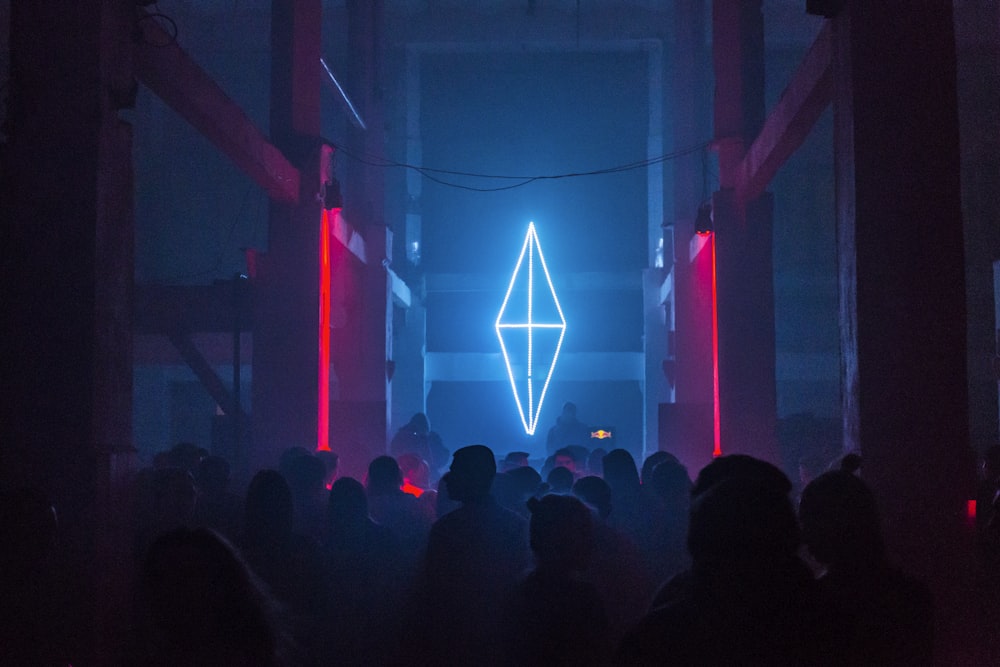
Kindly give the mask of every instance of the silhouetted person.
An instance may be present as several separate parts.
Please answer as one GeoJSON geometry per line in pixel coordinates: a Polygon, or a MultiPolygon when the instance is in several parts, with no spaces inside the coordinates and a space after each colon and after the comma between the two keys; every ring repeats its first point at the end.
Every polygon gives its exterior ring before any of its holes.
{"type": "Polygon", "coordinates": [[[855,452],[850,452],[841,458],[838,465],[839,469],[859,476],[862,466],[862,458],[860,454],[855,452]]]}
{"type": "Polygon", "coordinates": [[[447,514],[461,507],[461,503],[451,498],[447,491],[447,479],[451,473],[446,472],[439,481],[435,502],[435,515],[438,520],[447,514]]]}
{"type": "Polygon", "coordinates": [[[792,491],[793,486],[787,475],[771,463],[743,454],[732,454],[716,458],[699,472],[691,489],[692,499],[696,498],[718,483],[733,478],[745,478],[757,480],[778,491],[787,495],[792,491]]]}
{"type": "Polygon", "coordinates": [[[322,573],[322,559],[318,544],[313,540],[295,532],[293,527],[294,515],[292,495],[287,483],[279,472],[272,470],[261,470],[252,478],[245,501],[244,527],[239,546],[252,569],[268,586],[271,592],[284,608],[297,644],[306,653],[315,656],[321,621],[328,598],[322,573]]]}
{"type": "Polygon", "coordinates": [[[638,548],[633,541],[606,522],[612,510],[612,494],[608,483],[596,475],[580,478],[573,486],[573,494],[589,506],[595,514],[594,525],[594,546],[589,565],[583,574],[583,578],[594,585],[603,601],[609,625],[608,630],[610,645],[615,646],[627,630],[633,626],[645,613],[650,603],[652,583],[638,548]]]}
{"type": "Polygon", "coordinates": [[[530,498],[527,504],[531,513],[530,528],[530,544],[535,556],[536,567],[518,587],[510,611],[507,652],[509,665],[567,665],[580,666],[605,664],[610,656],[607,620],[601,598],[593,585],[581,579],[580,575],[589,565],[594,538],[593,521],[590,510],[574,496],[547,495],[540,499],[530,498]]]}
{"type": "Polygon", "coordinates": [[[507,454],[504,459],[501,472],[505,472],[516,467],[524,467],[529,465],[529,455],[527,452],[519,451],[515,451],[507,454]]]}
{"type": "Polygon", "coordinates": [[[283,664],[280,658],[281,638],[274,621],[273,606],[254,576],[228,542],[210,530],[181,528],[164,534],[152,543],[139,573],[139,623],[129,663],[133,665],[173,667],[179,665],[197,667],[251,665],[265,667],[283,664]]]}
{"type": "Polygon", "coordinates": [[[785,489],[787,480],[777,485],[765,479],[735,476],[713,484],[693,500],[688,538],[692,567],[689,583],[675,591],[669,602],[652,612],[622,641],[617,662],[624,665],[804,665],[837,664],[832,626],[815,582],[795,554],[799,545],[798,523],[785,489]]]}
{"type": "Polygon", "coordinates": [[[383,664],[388,660],[392,634],[396,630],[400,608],[408,581],[401,564],[399,543],[389,529],[376,523],[369,517],[367,496],[362,483],[346,476],[335,481],[329,493],[327,534],[324,543],[325,569],[331,601],[323,627],[325,653],[341,665],[360,665],[383,664]]]}
{"type": "Polygon", "coordinates": [[[640,473],[640,479],[642,484],[648,484],[652,471],[658,464],[668,461],[679,462],[676,456],[664,450],[659,450],[647,456],[643,464],[640,473]]]}
{"type": "Polygon", "coordinates": [[[373,459],[368,468],[367,487],[369,513],[375,521],[391,530],[400,545],[402,555],[410,566],[415,568],[420,554],[424,548],[432,520],[415,497],[402,491],[403,477],[399,466],[393,457],[383,455],[373,459]]]}
{"type": "Polygon", "coordinates": [[[819,582],[845,623],[841,640],[844,651],[842,665],[930,665],[933,661],[933,611],[929,589],[921,583],[904,575],[890,565],[886,557],[875,498],[863,480],[846,471],[833,471],[819,476],[804,488],[799,511],[804,541],[813,557],[827,569],[819,582]]]}
{"type": "Polygon", "coordinates": [[[588,474],[596,476],[603,477],[604,472],[603,463],[603,458],[607,455],[608,451],[600,447],[592,450],[589,455],[587,461],[588,474]]]}
{"type": "Polygon", "coordinates": [[[161,534],[182,527],[189,527],[193,526],[197,495],[197,490],[191,473],[177,466],[144,471],[137,480],[136,488],[137,502],[137,533],[134,548],[136,559],[141,558],[152,541],[161,534]]]}
{"type": "MultiPolygon", "coordinates": [[[[743,454],[732,454],[716,458],[699,472],[691,487],[690,495],[693,502],[713,487],[727,480],[734,479],[743,479],[752,480],[769,488],[787,498],[793,488],[791,480],[779,469],[771,463],[743,454]]],[[[673,601],[676,596],[689,594],[692,583],[692,572],[687,570],[665,581],[654,597],[652,605],[654,609],[673,601]]],[[[802,577],[811,576],[805,564],[801,563],[802,577]]]]}
{"type": "Polygon", "coordinates": [[[168,466],[178,468],[187,472],[193,475],[199,463],[207,454],[204,449],[190,442],[180,442],[173,446],[167,453],[167,462],[168,466]]]}
{"type": "Polygon", "coordinates": [[[13,492],[0,494],[0,602],[0,665],[37,665],[43,667],[66,667],[72,660],[67,624],[72,623],[61,604],[55,548],[57,543],[58,523],[54,507],[41,492],[33,489],[23,489],[13,492]]]}
{"type": "Polygon", "coordinates": [[[644,505],[651,515],[651,532],[647,541],[646,562],[652,573],[661,581],[666,580],[688,568],[690,563],[686,547],[692,483],[685,467],[673,457],[663,459],[649,471],[643,485],[644,505]]]}
{"type": "Polygon", "coordinates": [[[991,572],[994,579],[1000,571],[1000,445],[993,445],[983,453],[979,484],[977,485],[975,526],[978,545],[986,566],[991,572]]]}
{"type": "Polygon", "coordinates": [[[520,466],[497,475],[494,482],[494,494],[498,502],[503,506],[518,514],[527,520],[530,515],[526,504],[527,500],[538,493],[543,485],[540,474],[533,468],[529,466],[520,466]]]}
{"type": "Polygon", "coordinates": [[[229,491],[230,475],[230,465],[224,458],[217,456],[208,456],[201,460],[195,472],[195,484],[198,492],[193,515],[193,526],[209,528],[219,533],[229,541],[238,538],[242,517],[242,501],[237,495],[229,491]]]}
{"type": "Polygon", "coordinates": [[[612,511],[608,519],[610,524],[620,530],[642,548],[644,540],[648,537],[650,529],[649,518],[641,502],[641,487],[638,471],[633,456],[627,450],[619,448],[613,450],[603,457],[603,477],[612,490],[612,511]]]}
{"type": "Polygon", "coordinates": [[[447,464],[449,452],[443,443],[439,434],[431,429],[427,416],[423,413],[415,413],[407,423],[392,438],[389,451],[395,457],[407,453],[415,454],[428,463],[431,473],[432,481],[438,477],[442,468],[447,464]]]}
{"type": "Polygon", "coordinates": [[[572,487],[572,493],[592,509],[602,521],[606,520],[612,509],[611,487],[601,477],[590,475],[577,480],[572,487]]]}
{"type": "Polygon", "coordinates": [[[286,463],[286,471],[282,473],[285,477],[292,495],[293,503],[293,527],[296,532],[316,540],[320,539],[325,521],[327,506],[328,491],[326,487],[327,469],[321,459],[313,454],[307,453],[294,457],[286,463]]]}
{"type": "Polygon", "coordinates": [[[578,458],[580,456],[579,447],[564,447],[557,450],[553,455],[553,467],[561,467],[565,468],[571,472],[574,480],[580,477],[580,468],[585,467],[585,462],[587,450],[583,448],[582,461],[578,458]]]}
{"type": "Polygon", "coordinates": [[[427,624],[422,629],[414,628],[426,647],[412,651],[410,657],[425,664],[446,665],[496,665],[502,658],[502,642],[498,629],[507,598],[530,563],[526,523],[522,517],[498,505],[490,491],[497,468],[493,452],[485,446],[475,445],[457,449],[445,481],[448,495],[463,505],[441,517],[432,528],[427,548],[421,600],[423,610],[417,616],[427,624]]]}
{"type": "Polygon", "coordinates": [[[574,482],[574,476],[572,471],[565,467],[561,466],[555,466],[549,473],[546,480],[551,493],[565,495],[570,493],[574,482]]]}
{"type": "Polygon", "coordinates": [[[577,406],[571,402],[565,402],[561,414],[557,419],[556,424],[549,429],[546,440],[546,450],[548,455],[553,455],[557,450],[574,445],[586,446],[590,437],[590,430],[588,426],[578,420],[577,415],[577,406]]]}

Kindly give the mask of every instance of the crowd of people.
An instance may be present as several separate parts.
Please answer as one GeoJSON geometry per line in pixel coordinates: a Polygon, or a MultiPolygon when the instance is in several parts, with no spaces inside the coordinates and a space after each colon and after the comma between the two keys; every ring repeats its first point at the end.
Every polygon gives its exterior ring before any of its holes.
{"type": "MultiPolygon", "coordinates": [[[[244,495],[231,491],[229,463],[190,444],[177,445],[138,475],[135,541],[136,591],[126,656],[129,665],[912,665],[931,664],[933,652],[932,600],[926,586],[896,569],[885,556],[875,498],[859,475],[861,460],[854,454],[799,489],[774,465],[745,455],[720,456],[694,476],[669,452],[655,452],[639,465],[626,449],[591,451],[582,446],[560,447],[536,467],[525,452],[498,453],[483,444],[460,447],[444,468],[432,468],[422,456],[400,442],[371,462],[363,480],[338,475],[336,455],[293,448],[251,479],[244,495]]],[[[45,503],[32,496],[30,506],[44,518],[45,503]]]]}

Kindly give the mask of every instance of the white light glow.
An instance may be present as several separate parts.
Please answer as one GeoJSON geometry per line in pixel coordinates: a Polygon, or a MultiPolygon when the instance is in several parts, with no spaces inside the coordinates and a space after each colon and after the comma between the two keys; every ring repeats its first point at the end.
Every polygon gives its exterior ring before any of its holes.
{"type": "Polygon", "coordinates": [[[552,376],[565,333],[566,324],[540,245],[534,223],[531,221],[510,281],[509,286],[496,320],[495,327],[522,425],[529,436],[534,434],[543,402],[552,376]],[[559,329],[559,336],[552,357],[543,373],[545,378],[541,391],[536,398],[534,390],[536,373],[535,368],[536,356],[533,339],[535,329],[559,329]],[[527,334],[527,363],[522,377],[515,377],[515,370],[509,353],[508,344],[504,339],[504,330],[525,330],[527,334]],[[545,277],[547,292],[540,289],[539,299],[550,299],[558,316],[558,321],[535,321],[535,255],[545,277]],[[526,313],[508,313],[508,305],[523,266],[526,254],[528,259],[527,268],[527,296],[526,313]],[[518,390],[518,380],[523,381],[526,391],[527,415],[518,390]]]}

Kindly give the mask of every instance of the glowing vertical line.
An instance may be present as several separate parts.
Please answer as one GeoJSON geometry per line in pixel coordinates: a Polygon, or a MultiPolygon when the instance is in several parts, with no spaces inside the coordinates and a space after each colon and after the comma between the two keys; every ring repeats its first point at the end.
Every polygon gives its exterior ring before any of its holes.
{"type": "Polygon", "coordinates": [[[542,406],[564,338],[566,323],[557,297],[555,293],[536,230],[532,221],[529,227],[503,302],[495,323],[495,327],[520,418],[527,434],[534,435],[542,406]],[[559,337],[536,404],[534,393],[535,384],[533,338],[535,329],[559,329],[559,337]],[[502,329],[526,330],[528,361],[524,379],[527,396],[528,413],[526,418],[522,396],[515,379],[509,351],[503,337],[502,329]],[[536,252],[547,282],[548,291],[558,314],[558,322],[545,321],[538,323],[534,321],[533,305],[534,301],[534,256],[536,252]],[[512,318],[506,313],[514,286],[522,269],[524,256],[528,253],[526,319],[512,318]]]}
{"type": "Polygon", "coordinates": [[[331,233],[329,216],[337,214],[324,210],[321,217],[320,228],[319,307],[318,342],[317,433],[316,450],[329,450],[329,384],[330,362],[330,310],[331,292],[330,237],[331,233]]]}
{"type": "Polygon", "coordinates": [[[716,254],[716,236],[713,231],[711,237],[712,307],[712,350],[713,372],[713,410],[714,432],[714,444],[713,457],[718,457],[722,455],[721,444],[721,420],[719,374],[719,341],[716,254]]]}
{"type": "Polygon", "coordinates": [[[531,227],[533,232],[540,262],[546,281],[548,292],[552,299],[558,315],[560,333],[544,384],[540,393],[538,405],[532,423],[532,432],[535,429],[543,402],[557,361],[565,333],[566,327],[565,319],[549,273],[537,232],[532,222],[531,227]]]}
{"type": "Polygon", "coordinates": [[[530,239],[528,273],[528,301],[527,324],[528,349],[527,364],[528,410],[529,417],[531,421],[532,430],[534,430],[534,414],[533,385],[532,381],[533,375],[533,294],[534,290],[533,281],[534,254],[537,242],[533,221],[529,226],[529,235],[530,239]]]}

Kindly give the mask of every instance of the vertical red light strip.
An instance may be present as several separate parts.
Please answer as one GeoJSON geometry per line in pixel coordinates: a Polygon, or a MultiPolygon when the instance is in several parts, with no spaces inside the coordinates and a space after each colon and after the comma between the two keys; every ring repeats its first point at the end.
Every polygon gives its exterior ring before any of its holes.
{"type": "Polygon", "coordinates": [[[319,307],[318,344],[318,358],[317,450],[330,450],[329,441],[329,384],[330,362],[330,310],[331,292],[330,239],[331,232],[329,216],[338,214],[336,209],[332,211],[323,210],[320,227],[319,307]]]}
{"type": "Polygon", "coordinates": [[[718,318],[717,282],[716,259],[716,235],[712,231],[710,240],[711,246],[712,300],[712,352],[713,374],[713,405],[714,439],[713,457],[718,457],[722,455],[721,444],[721,422],[719,376],[719,341],[718,318]]]}

